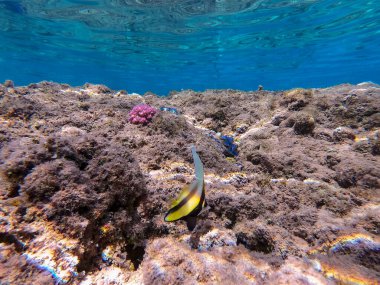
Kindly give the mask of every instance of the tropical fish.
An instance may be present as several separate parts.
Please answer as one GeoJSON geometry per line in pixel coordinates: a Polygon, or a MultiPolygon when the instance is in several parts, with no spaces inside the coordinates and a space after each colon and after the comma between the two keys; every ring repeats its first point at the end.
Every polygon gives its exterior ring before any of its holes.
{"type": "Polygon", "coordinates": [[[160,107],[160,110],[163,111],[169,112],[176,115],[179,115],[179,112],[176,108],[172,107],[160,107]]]}
{"type": "Polygon", "coordinates": [[[193,145],[191,149],[195,167],[195,180],[191,184],[184,187],[181,192],[177,199],[172,202],[171,207],[163,219],[167,222],[171,222],[179,220],[185,220],[187,224],[189,231],[192,231],[196,225],[197,217],[202,210],[206,205],[205,195],[204,172],[203,165],[198,154],[197,153],[193,145]]]}
{"type": "Polygon", "coordinates": [[[223,144],[226,149],[226,155],[229,156],[236,156],[238,155],[237,146],[234,142],[234,138],[231,136],[223,135],[219,138],[222,140],[223,144]]]}

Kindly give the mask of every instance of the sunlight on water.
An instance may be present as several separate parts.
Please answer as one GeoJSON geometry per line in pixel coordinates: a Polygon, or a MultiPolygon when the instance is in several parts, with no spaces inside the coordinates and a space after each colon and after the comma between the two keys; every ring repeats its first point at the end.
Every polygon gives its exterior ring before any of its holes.
{"type": "Polygon", "coordinates": [[[355,83],[370,80],[379,82],[380,10],[380,2],[373,0],[348,0],[344,1],[328,0],[241,0],[237,1],[223,0],[113,0],[103,1],[68,0],[64,1],[46,0],[32,1],[28,0],[0,1],[0,80],[13,79],[18,84],[26,84],[34,81],[51,80],[73,84],[82,84],[87,81],[106,84],[113,88],[119,88],[139,92],[152,91],[163,94],[173,89],[192,88],[196,89],[223,88],[256,89],[259,83],[270,89],[290,88],[295,86],[318,87],[347,82],[355,83]]]}

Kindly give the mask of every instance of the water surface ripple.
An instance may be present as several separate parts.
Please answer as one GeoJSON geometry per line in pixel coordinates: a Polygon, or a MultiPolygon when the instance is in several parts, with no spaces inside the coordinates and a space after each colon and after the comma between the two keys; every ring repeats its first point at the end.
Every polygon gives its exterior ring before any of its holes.
{"type": "Polygon", "coordinates": [[[115,88],[138,92],[153,91],[163,95],[173,89],[237,88],[242,89],[254,89],[260,84],[269,89],[283,89],[297,86],[310,87],[319,87],[345,82],[355,83],[368,80],[380,82],[380,2],[376,0],[238,0],[88,0],[35,0],[0,0],[0,80],[11,78],[18,84],[27,84],[34,81],[51,80],[78,85],[87,82],[103,83],[115,88]]]}

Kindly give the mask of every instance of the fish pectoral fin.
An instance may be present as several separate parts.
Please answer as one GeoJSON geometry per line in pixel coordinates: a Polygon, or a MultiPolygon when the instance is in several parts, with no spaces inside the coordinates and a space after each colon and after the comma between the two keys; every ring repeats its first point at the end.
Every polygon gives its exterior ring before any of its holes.
{"type": "Polygon", "coordinates": [[[196,225],[197,221],[197,217],[187,216],[185,219],[187,227],[189,231],[193,231],[196,225]]]}
{"type": "Polygon", "coordinates": [[[207,205],[203,208],[202,209],[197,216],[198,216],[202,215],[210,210],[210,206],[207,206],[207,205]]]}

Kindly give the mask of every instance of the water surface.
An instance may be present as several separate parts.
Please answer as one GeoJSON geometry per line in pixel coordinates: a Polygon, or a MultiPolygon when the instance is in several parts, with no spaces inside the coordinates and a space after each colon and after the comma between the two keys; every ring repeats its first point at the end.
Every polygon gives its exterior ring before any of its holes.
{"type": "Polygon", "coordinates": [[[295,87],[321,87],[346,82],[356,83],[364,81],[380,82],[380,1],[376,0],[238,0],[106,0],[67,0],[63,1],[49,0],[10,0],[0,2],[0,80],[13,79],[17,85],[44,80],[50,80],[77,85],[87,82],[102,83],[116,89],[126,89],[130,92],[143,93],[148,90],[165,95],[169,90],[218,88],[255,89],[260,84],[269,89],[285,89],[295,87]]]}

